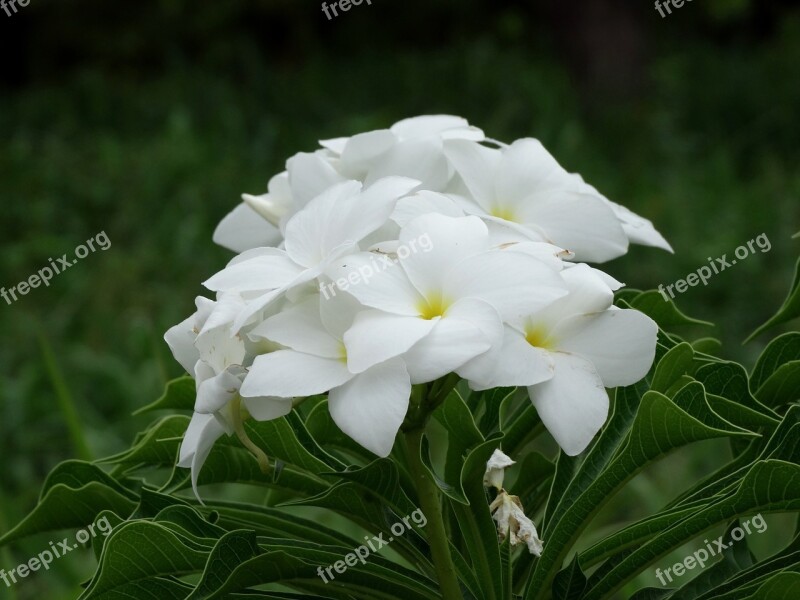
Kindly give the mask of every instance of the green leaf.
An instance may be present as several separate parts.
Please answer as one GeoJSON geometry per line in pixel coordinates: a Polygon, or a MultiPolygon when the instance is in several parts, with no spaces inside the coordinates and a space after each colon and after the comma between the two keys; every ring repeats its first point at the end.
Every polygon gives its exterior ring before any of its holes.
{"type": "Polygon", "coordinates": [[[253,441],[266,452],[270,458],[275,457],[289,464],[294,465],[311,473],[318,473],[333,470],[343,470],[345,465],[322,449],[311,436],[297,413],[294,411],[285,417],[268,421],[260,422],[250,420],[245,424],[248,434],[253,441]]]}
{"type": "Polygon", "coordinates": [[[196,600],[213,595],[214,591],[222,587],[241,564],[261,554],[254,532],[244,531],[233,531],[222,536],[214,547],[210,554],[201,579],[189,597],[185,600],[196,600]]]}
{"type": "Polygon", "coordinates": [[[706,405],[703,409],[697,402],[687,402],[681,407],[664,395],[650,390],[644,396],[625,445],[599,477],[570,505],[566,507],[562,516],[543,538],[548,541],[528,586],[526,594],[526,600],[543,598],[551,586],[556,569],[560,568],[571,546],[596,512],[632,477],[648,463],[674,449],[695,441],[731,436],[746,436],[751,435],[736,428],[707,426],[704,422],[708,418],[704,413],[711,410],[706,405]]]}
{"type": "Polygon", "coordinates": [[[629,305],[633,308],[638,310],[649,316],[658,324],[660,328],[666,330],[676,326],[687,325],[700,325],[713,327],[713,323],[696,319],[689,317],[680,311],[671,299],[667,299],[659,292],[655,290],[650,290],[642,293],[628,300],[629,305]]]}
{"type": "Polygon", "coordinates": [[[465,493],[462,484],[462,476],[466,459],[470,451],[482,443],[484,439],[475,422],[472,414],[460,394],[454,391],[449,394],[445,400],[433,413],[433,417],[443,425],[448,434],[448,442],[444,476],[440,479],[428,463],[429,469],[442,490],[447,495],[458,502],[467,503],[465,493]]]}
{"type": "Polygon", "coordinates": [[[666,394],[670,387],[684,375],[691,374],[694,370],[694,350],[690,344],[683,342],[668,351],[666,355],[658,362],[651,384],[651,390],[662,392],[666,394]]]}
{"type": "Polygon", "coordinates": [[[800,509],[800,466],[782,461],[768,460],[755,463],[736,491],[720,501],[712,503],[688,518],[676,524],[640,547],[626,557],[609,572],[603,574],[592,586],[585,596],[585,600],[598,600],[614,592],[632,575],[705,531],[740,515],[771,511],[787,511],[800,509]]]}
{"type": "Polygon", "coordinates": [[[756,397],[759,401],[767,406],[778,408],[796,401],[800,399],[800,360],[795,360],[782,365],[778,368],[756,392],[756,397]]]}
{"type": "Polygon", "coordinates": [[[462,485],[469,505],[454,501],[450,502],[465,542],[468,555],[471,561],[484,597],[488,600],[499,600],[503,593],[502,577],[496,576],[503,571],[497,529],[490,513],[485,489],[482,484],[486,468],[486,463],[496,448],[500,447],[501,437],[491,437],[472,451],[464,464],[462,475],[462,485]]]}
{"type": "Polygon", "coordinates": [[[43,491],[43,495],[34,509],[20,524],[0,538],[0,547],[32,535],[64,529],[80,529],[94,523],[97,516],[104,511],[110,511],[122,515],[129,515],[137,507],[130,492],[111,479],[97,467],[78,461],[69,461],[58,466],[47,479],[43,491]]]}
{"type": "Polygon", "coordinates": [[[587,582],[586,577],[582,570],[576,554],[573,558],[569,565],[555,576],[553,583],[553,596],[554,600],[582,600],[583,595],[587,582]]]}
{"type": "Polygon", "coordinates": [[[193,411],[196,398],[196,384],[193,378],[187,375],[168,382],[164,394],[156,401],[136,411],[133,415],[139,415],[148,412],[159,410],[182,411],[193,411]]]}
{"type": "Polygon", "coordinates": [[[778,415],[753,397],[750,390],[747,372],[740,364],[733,362],[718,362],[702,366],[696,372],[694,377],[703,384],[708,393],[725,398],[762,415],[775,426],[778,421],[778,415]]]}
{"type": "Polygon", "coordinates": [[[198,544],[160,524],[147,521],[132,521],[119,527],[106,541],[97,573],[78,600],[108,600],[120,598],[124,596],[139,597],[132,595],[144,581],[163,577],[184,575],[203,571],[211,548],[204,550],[198,544]]]}
{"type": "Polygon", "coordinates": [[[759,327],[745,340],[745,344],[749,342],[762,333],[776,326],[792,320],[800,316],[800,258],[796,265],[794,279],[787,297],[778,312],[765,323],[759,327]]]}
{"type": "Polygon", "coordinates": [[[176,463],[176,459],[182,438],[188,428],[190,417],[183,415],[172,415],[159,420],[150,426],[140,437],[133,447],[122,453],[99,461],[108,464],[118,464],[152,466],[172,466],[176,463]]]}
{"type": "Polygon", "coordinates": [[[758,359],[750,377],[751,390],[756,391],[783,365],[792,361],[800,360],[800,332],[789,332],[774,339],[769,343],[758,359]]]}
{"type": "MultiPolygon", "coordinates": [[[[749,549],[746,539],[743,539],[722,551],[722,558],[712,565],[706,567],[695,577],[680,588],[671,596],[669,600],[695,600],[707,592],[712,591],[716,592],[721,584],[741,571],[750,567],[754,564],[754,558],[749,549]]],[[[731,539],[731,532],[741,524],[736,520],[728,527],[724,535],[725,539],[731,539]]]]}

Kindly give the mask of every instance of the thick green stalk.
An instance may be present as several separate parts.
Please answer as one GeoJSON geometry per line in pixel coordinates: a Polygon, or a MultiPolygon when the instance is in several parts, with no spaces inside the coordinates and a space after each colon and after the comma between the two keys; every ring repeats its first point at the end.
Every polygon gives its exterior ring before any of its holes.
{"type": "Polygon", "coordinates": [[[448,539],[443,519],[439,489],[421,459],[421,448],[424,431],[424,427],[416,427],[403,433],[407,448],[408,462],[410,474],[419,497],[420,507],[427,519],[426,532],[441,592],[444,600],[462,600],[463,598],[450,551],[448,539]]]}

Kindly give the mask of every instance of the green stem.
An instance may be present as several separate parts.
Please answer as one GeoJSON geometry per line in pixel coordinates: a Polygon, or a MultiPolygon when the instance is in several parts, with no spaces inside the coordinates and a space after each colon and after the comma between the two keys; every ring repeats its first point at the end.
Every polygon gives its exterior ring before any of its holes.
{"type": "Polygon", "coordinates": [[[418,427],[403,433],[407,449],[409,471],[419,497],[420,506],[427,519],[426,532],[443,600],[463,600],[450,549],[442,514],[439,491],[437,486],[421,459],[422,442],[424,431],[422,427],[418,427]]]}
{"type": "Polygon", "coordinates": [[[92,461],[92,455],[72,396],[51,347],[42,332],[38,330],[37,335],[44,363],[52,385],[59,408],[66,424],[75,451],[79,458],[86,461],[92,461]]]}

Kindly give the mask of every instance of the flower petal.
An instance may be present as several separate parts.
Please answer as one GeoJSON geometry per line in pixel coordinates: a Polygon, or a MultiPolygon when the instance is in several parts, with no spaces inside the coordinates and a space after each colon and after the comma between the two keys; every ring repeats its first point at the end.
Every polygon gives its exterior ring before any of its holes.
{"type": "Polygon", "coordinates": [[[505,327],[503,342],[496,344],[487,352],[473,359],[457,370],[459,376],[468,380],[472,390],[484,390],[499,387],[525,387],[543,382],[554,376],[554,364],[549,352],[529,344],[521,333],[509,327],[505,327]]]}
{"type": "Polygon", "coordinates": [[[260,397],[254,398],[243,398],[242,401],[249,414],[257,421],[267,421],[277,419],[290,413],[293,407],[292,398],[260,397]]]}
{"type": "Polygon", "coordinates": [[[443,277],[465,258],[488,250],[488,231],[485,224],[475,216],[455,218],[437,214],[428,214],[413,220],[401,230],[400,237],[401,244],[411,248],[412,242],[416,247],[423,238],[429,242],[427,250],[414,252],[400,259],[409,279],[423,296],[441,294],[443,277]]]}
{"type": "Polygon", "coordinates": [[[178,361],[187,373],[193,373],[195,365],[200,357],[199,353],[194,344],[197,334],[194,330],[195,318],[194,314],[180,323],[172,327],[165,333],[164,338],[176,360],[178,361]]]}
{"type": "Polygon", "coordinates": [[[318,357],[290,350],[281,350],[267,354],[257,356],[242,385],[240,394],[244,397],[274,396],[283,398],[304,397],[324,393],[343,384],[353,377],[342,360],[318,357]]]}
{"type": "Polygon", "coordinates": [[[447,143],[444,150],[446,155],[474,198],[485,211],[490,211],[495,199],[494,181],[502,156],[501,151],[483,146],[477,143],[468,141],[455,140],[447,143]]]}
{"type": "Polygon", "coordinates": [[[436,324],[436,320],[426,320],[419,317],[402,316],[375,310],[367,310],[358,314],[353,325],[344,335],[344,341],[347,351],[348,368],[354,373],[360,373],[375,365],[405,353],[416,343],[431,332],[436,324]]]}
{"type": "Polygon", "coordinates": [[[287,347],[298,352],[326,358],[339,358],[341,354],[341,343],[330,334],[323,325],[320,313],[320,296],[312,296],[299,303],[287,306],[280,312],[258,325],[248,334],[252,337],[262,337],[287,347]]]}
{"type": "Polygon", "coordinates": [[[577,356],[555,352],[552,357],[555,365],[555,374],[552,379],[528,388],[530,396],[542,421],[559,445],[567,455],[574,456],[583,452],[594,436],[603,426],[608,415],[609,403],[608,395],[599,376],[590,362],[577,356]]]}
{"type": "Polygon", "coordinates": [[[371,368],[355,377],[347,383],[332,390],[329,395],[329,410],[334,421],[341,430],[365,448],[381,457],[387,457],[391,451],[395,438],[407,412],[411,390],[411,385],[408,374],[402,359],[393,359],[371,368]]]}
{"type": "Polygon", "coordinates": [[[502,338],[502,323],[496,310],[488,303],[468,297],[455,303],[436,324],[428,335],[423,338],[403,356],[414,384],[425,383],[435,380],[457,370],[468,361],[490,349],[493,342],[499,343],[502,338]]]}
{"type": "Polygon", "coordinates": [[[642,379],[647,373],[652,365],[655,355],[658,326],[651,318],[638,311],[627,309],[623,310],[611,310],[595,315],[578,315],[561,322],[554,332],[554,336],[558,341],[559,351],[577,354],[591,362],[602,379],[605,386],[610,388],[630,385],[642,379]]]}
{"type": "Polygon", "coordinates": [[[280,231],[251,208],[242,202],[219,223],[213,234],[213,242],[238,253],[257,247],[268,246],[275,246],[281,242],[282,237],[280,231]]]}

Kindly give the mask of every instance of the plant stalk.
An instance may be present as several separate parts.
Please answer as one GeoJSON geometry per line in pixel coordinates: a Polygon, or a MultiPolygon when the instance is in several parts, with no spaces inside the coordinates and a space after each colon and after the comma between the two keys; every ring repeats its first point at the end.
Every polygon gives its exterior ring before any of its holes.
{"type": "Polygon", "coordinates": [[[448,600],[463,600],[453,560],[450,553],[449,542],[446,532],[442,512],[439,489],[421,459],[422,442],[424,431],[423,427],[416,427],[403,433],[407,451],[409,471],[418,495],[421,508],[427,519],[426,534],[430,544],[433,561],[443,599],[448,600]]]}

